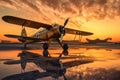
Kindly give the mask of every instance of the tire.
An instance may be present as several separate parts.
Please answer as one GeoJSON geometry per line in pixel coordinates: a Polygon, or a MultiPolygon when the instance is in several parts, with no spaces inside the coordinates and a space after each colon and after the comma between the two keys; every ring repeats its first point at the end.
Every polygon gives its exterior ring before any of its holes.
{"type": "Polygon", "coordinates": [[[67,50],[69,48],[68,45],[69,44],[64,44],[63,47],[64,50],[67,50]]]}

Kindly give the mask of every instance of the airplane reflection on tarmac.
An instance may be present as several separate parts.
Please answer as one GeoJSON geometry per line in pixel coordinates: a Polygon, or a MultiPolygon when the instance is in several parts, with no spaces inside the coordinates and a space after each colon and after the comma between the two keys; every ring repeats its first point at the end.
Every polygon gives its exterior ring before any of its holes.
{"type": "Polygon", "coordinates": [[[50,76],[55,79],[57,79],[61,76],[63,76],[63,79],[66,80],[67,80],[66,75],[65,77],[66,69],[68,68],[80,65],[82,64],[91,63],[93,62],[93,59],[89,60],[91,59],[81,59],[80,61],[80,56],[74,56],[70,57],[62,56],[62,54],[61,54],[57,57],[45,57],[41,55],[34,53],[30,52],[23,50],[25,51],[23,51],[17,55],[19,56],[17,57],[20,57],[20,60],[12,60],[4,62],[4,64],[12,65],[13,64],[21,64],[22,73],[8,76],[3,78],[2,80],[35,80],[41,78],[50,76]],[[28,62],[32,62],[37,66],[41,68],[47,72],[39,72],[39,70],[29,71],[31,72],[25,72],[25,70],[27,63],[30,63],[28,62]],[[73,58],[77,60],[74,60],[66,62],[62,62],[61,59],[73,59],[73,58]]]}

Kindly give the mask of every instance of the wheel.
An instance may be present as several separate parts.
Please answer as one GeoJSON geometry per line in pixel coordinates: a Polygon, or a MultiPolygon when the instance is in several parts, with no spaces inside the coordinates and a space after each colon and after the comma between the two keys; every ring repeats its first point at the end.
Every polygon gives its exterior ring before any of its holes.
{"type": "Polygon", "coordinates": [[[49,44],[48,43],[44,43],[43,45],[43,49],[46,50],[49,48],[49,44]]]}
{"type": "Polygon", "coordinates": [[[64,49],[62,53],[66,56],[67,56],[69,52],[68,52],[67,48],[65,51],[64,49]]]}
{"type": "Polygon", "coordinates": [[[67,50],[69,48],[68,45],[69,44],[64,44],[63,47],[64,50],[67,50]]]}

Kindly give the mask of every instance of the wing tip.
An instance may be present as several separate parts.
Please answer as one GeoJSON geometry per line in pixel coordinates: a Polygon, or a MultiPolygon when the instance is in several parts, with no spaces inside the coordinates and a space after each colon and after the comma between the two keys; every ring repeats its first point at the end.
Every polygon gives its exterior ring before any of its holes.
{"type": "Polygon", "coordinates": [[[7,16],[3,16],[2,19],[4,21],[5,21],[7,16]]]}
{"type": "Polygon", "coordinates": [[[90,33],[90,35],[93,35],[95,33],[90,33]]]}
{"type": "Polygon", "coordinates": [[[11,35],[9,34],[4,34],[4,36],[9,37],[11,35]]]}
{"type": "Polygon", "coordinates": [[[8,15],[6,15],[2,17],[3,22],[4,21],[7,21],[8,17],[12,17],[8,15]]]}

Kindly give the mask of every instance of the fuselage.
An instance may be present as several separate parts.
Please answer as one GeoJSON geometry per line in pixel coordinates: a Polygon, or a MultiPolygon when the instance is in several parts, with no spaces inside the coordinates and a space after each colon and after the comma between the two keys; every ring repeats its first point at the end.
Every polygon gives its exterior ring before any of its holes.
{"type": "MultiPolygon", "coordinates": [[[[52,27],[53,28],[42,30],[41,32],[40,28],[37,32],[30,36],[29,37],[37,38],[41,39],[42,42],[42,40],[45,41],[49,41],[51,39],[56,39],[60,37],[61,35],[60,29],[60,25],[57,25],[57,24],[52,27]]],[[[25,40],[24,44],[25,43],[38,42],[40,41],[34,40],[25,40]]]]}

